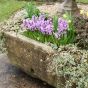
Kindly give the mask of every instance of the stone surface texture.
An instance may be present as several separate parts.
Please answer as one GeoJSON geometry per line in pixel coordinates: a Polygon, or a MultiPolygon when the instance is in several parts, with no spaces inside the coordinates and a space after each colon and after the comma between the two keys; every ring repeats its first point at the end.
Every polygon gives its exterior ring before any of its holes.
{"type": "Polygon", "coordinates": [[[6,41],[6,45],[8,53],[8,56],[12,64],[20,68],[27,73],[32,76],[36,78],[38,78],[50,84],[51,85],[56,86],[56,76],[55,71],[52,70],[52,67],[50,70],[49,67],[50,69],[49,65],[52,61],[52,58],[55,53],[55,51],[50,47],[46,45],[35,41],[22,36],[18,34],[17,36],[15,33],[11,33],[11,32],[9,33],[5,33],[6,41]]]}
{"type": "Polygon", "coordinates": [[[58,74],[59,70],[58,68],[57,70],[58,64],[58,62],[57,61],[63,58],[65,59],[69,58],[71,58],[69,59],[74,58],[74,59],[77,63],[81,61],[82,58],[83,60],[83,58],[88,60],[88,50],[81,50],[75,45],[59,46],[61,47],[57,49],[59,50],[55,50],[51,48],[51,47],[47,45],[36,41],[26,37],[18,33],[17,35],[15,32],[4,32],[6,48],[7,48],[8,54],[7,54],[12,64],[17,67],[21,69],[28,74],[35,78],[38,78],[42,80],[55,87],[57,87],[58,84],[59,86],[59,88],[65,88],[65,82],[64,78],[60,77],[59,72],[58,74]]]}
{"type": "Polygon", "coordinates": [[[76,0],[64,0],[64,2],[59,6],[58,7],[58,13],[61,14],[65,13],[66,12],[74,13],[75,14],[79,12],[77,5],[76,0]]]}

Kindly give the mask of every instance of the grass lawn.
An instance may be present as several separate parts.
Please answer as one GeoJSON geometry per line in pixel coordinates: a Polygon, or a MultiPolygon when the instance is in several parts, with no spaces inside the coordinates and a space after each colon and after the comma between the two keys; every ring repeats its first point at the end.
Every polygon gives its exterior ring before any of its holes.
{"type": "MultiPolygon", "coordinates": [[[[0,0],[0,21],[2,21],[8,18],[15,12],[21,8],[26,6],[25,5],[29,2],[27,2],[28,0],[0,0]]],[[[41,3],[35,3],[39,5],[39,4],[43,4],[41,3]]],[[[32,0],[29,0],[30,1],[32,0]]]]}
{"type": "Polygon", "coordinates": [[[27,3],[23,1],[11,0],[0,0],[0,21],[2,21],[6,19],[11,15],[12,15],[12,13],[16,11],[26,5],[24,4],[27,3]]]}
{"type": "Polygon", "coordinates": [[[83,3],[88,4],[88,0],[77,0],[77,2],[79,2],[83,3]]]}

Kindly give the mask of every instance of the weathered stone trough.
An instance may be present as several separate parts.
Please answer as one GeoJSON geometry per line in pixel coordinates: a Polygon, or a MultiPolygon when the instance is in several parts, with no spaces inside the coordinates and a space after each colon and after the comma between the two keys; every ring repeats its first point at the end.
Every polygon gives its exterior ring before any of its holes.
{"type": "MultiPolygon", "coordinates": [[[[83,58],[88,60],[88,49],[87,51],[85,50],[81,50],[76,47],[77,46],[69,47],[61,48],[59,48],[63,50],[58,50],[58,51],[53,49],[49,46],[47,46],[47,45],[36,41],[26,37],[20,34],[16,34],[15,32],[6,32],[4,33],[5,39],[5,43],[7,50],[8,53],[7,53],[10,60],[12,64],[20,68],[25,72],[33,77],[38,78],[42,80],[55,87],[60,86],[57,88],[65,88],[65,82],[64,78],[59,75],[57,71],[57,70],[61,70],[56,68],[60,65],[57,66],[58,62],[57,61],[62,59],[66,60],[68,60],[66,59],[71,60],[73,57],[74,59],[78,64],[83,58]]],[[[71,87],[74,88],[76,87],[71,87]]]]}
{"type": "Polygon", "coordinates": [[[53,68],[51,68],[51,65],[50,65],[53,60],[53,57],[56,53],[56,51],[55,51],[50,47],[44,44],[38,42],[34,40],[28,38],[22,35],[18,34],[16,36],[16,33],[8,32],[9,33],[4,33],[4,35],[6,39],[6,41],[5,42],[8,53],[8,56],[12,64],[20,68],[28,74],[32,76],[40,79],[46,82],[51,85],[52,85],[56,87],[57,80],[56,79],[56,75],[53,68]]]}

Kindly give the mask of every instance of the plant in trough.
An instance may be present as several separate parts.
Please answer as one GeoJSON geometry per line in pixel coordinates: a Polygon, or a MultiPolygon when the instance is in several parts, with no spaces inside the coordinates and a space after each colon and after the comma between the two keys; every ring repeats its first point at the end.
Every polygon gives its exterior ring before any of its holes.
{"type": "Polygon", "coordinates": [[[36,7],[35,3],[31,2],[27,4],[26,9],[28,17],[28,18],[32,18],[33,15],[38,16],[39,16],[40,12],[38,8],[36,7]]]}
{"type": "Polygon", "coordinates": [[[75,39],[75,29],[73,23],[71,18],[70,20],[70,15],[68,19],[63,18],[59,18],[55,16],[53,17],[55,18],[46,17],[46,15],[44,14],[40,14],[40,16],[37,16],[33,15],[31,19],[29,18],[28,18],[23,21],[23,25],[25,29],[26,29],[28,30],[23,33],[25,36],[26,36],[39,41],[44,43],[48,42],[54,44],[58,46],[61,45],[70,44],[68,43],[73,43],[75,39]]]}

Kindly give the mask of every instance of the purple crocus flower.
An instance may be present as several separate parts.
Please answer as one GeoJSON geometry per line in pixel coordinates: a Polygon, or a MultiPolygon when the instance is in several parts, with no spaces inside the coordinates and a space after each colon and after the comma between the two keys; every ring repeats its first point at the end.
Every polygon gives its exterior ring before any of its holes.
{"type": "Polygon", "coordinates": [[[38,17],[34,16],[33,15],[31,20],[34,20],[32,21],[37,22],[38,17]]]}
{"type": "Polygon", "coordinates": [[[53,27],[50,21],[51,20],[43,20],[45,21],[41,21],[40,30],[43,34],[46,34],[51,35],[53,31],[53,27]]]}
{"type": "Polygon", "coordinates": [[[46,28],[46,33],[50,35],[52,35],[53,31],[52,25],[47,25],[46,28]]]}
{"type": "Polygon", "coordinates": [[[45,20],[46,16],[43,14],[42,13],[39,17],[40,22],[41,20],[45,20]]]}
{"type": "Polygon", "coordinates": [[[32,16],[32,19],[27,19],[23,20],[23,26],[27,29],[32,31],[36,30],[36,26],[37,18],[38,17],[32,16]]]}
{"type": "Polygon", "coordinates": [[[59,18],[58,21],[58,26],[59,30],[58,31],[62,32],[66,30],[67,30],[68,26],[68,24],[66,20],[59,18]]]}
{"type": "Polygon", "coordinates": [[[22,25],[23,27],[27,28],[29,21],[29,19],[25,19],[24,21],[23,19],[23,24],[22,25]]]}
{"type": "Polygon", "coordinates": [[[58,21],[58,36],[59,38],[62,34],[66,33],[66,32],[68,28],[68,22],[65,20],[61,18],[59,18],[58,21]]]}
{"type": "Polygon", "coordinates": [[[28,24],[28,29],[33,31],[36,30],[36,26],[34,21],[32,20],[30,20],[28,24]]]}
{"type": "Polygon", "coordinates": [[[44,34],[51,35],[53,31],[53,25],[51,19],[49,19],[45,20],[45,15],[42,15],[38,17],[32,16],[32,19],[25,19],[23,22],[24,27],[29,30],[33,31],[38,30],[44,34]]]}

